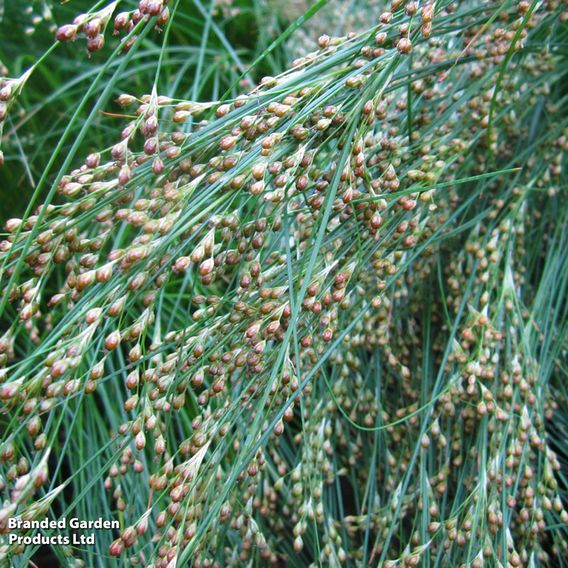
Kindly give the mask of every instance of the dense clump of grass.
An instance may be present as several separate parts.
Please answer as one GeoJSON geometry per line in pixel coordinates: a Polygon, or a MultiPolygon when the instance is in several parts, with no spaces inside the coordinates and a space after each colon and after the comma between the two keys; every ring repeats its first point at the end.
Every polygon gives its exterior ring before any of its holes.
{"type": "MultiPolygon", "coordinates": [[[[98,4],[87,15],[58,26],[57,38],[99,53],[115,28],[120,36],[99,71],[43,166],[28,208],[22,216],[9,218],[0,248],[2,442],[0,448],[1,525],[14,516],[29,519],[66,515],[120,520],[120,532],[100,534],[94,548],[53,547],[64,565],[103,565],[232,566],[288,563],[292,566],[564,566],[568,557],[566,355],[568,252],[565,155],[568,144],[566,76],[567,8],[562,2],[394,2],[384,7],[368,2],[365,28],[342,35],[320,35],[316,47],[278,74],[278,60],[295,51],[293,31],[302,25],[305,35],[325,2],[319,2],[275,39],[259,30],[259,45],[246,48],[247,65],[226,37],[231,27],[200,1],[191,17],[180,2],[143,1],[124,12],[122,3],[98,4]],[[118,95],[118,127],[97,134],[99,145],[77,156],[123,73],[135,72],[144,48],[154,62],[144,91],[118,95]],[[172,61],[185,19],[196,17],[201,24],[194,65],[172,61]],[[210,34],[214,34],[233,74],[214,73],[204,95],[197,86],[206,73],[210,34]],[[162,88],[162,73],[190,68],[193,81],[190,93],[162,88]],[[256,77],[261,66],[274,68],[274,76],[256,77]],[[161,46],[148,47],[159,25],[161,46]]],[[[6,124],[42,62],[21,78],[2,82],[6,124]]],[[[26,565],[37,549],[1,544],[0,554],[15,566],[26,565]]],[[[16,160],[21,151],[15,126],[4,142],[16,160]]],[[[264,18],[260,3],[250,5],[246,18],[264,18]]]]}

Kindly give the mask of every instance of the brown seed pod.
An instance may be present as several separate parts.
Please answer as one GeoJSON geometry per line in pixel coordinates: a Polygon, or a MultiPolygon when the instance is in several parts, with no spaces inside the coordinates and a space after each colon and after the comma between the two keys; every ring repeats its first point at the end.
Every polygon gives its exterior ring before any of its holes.
{"type": "Polygon", "coordinates": [[[120,345],[121,339],[120,332],[116,331],[115,331],[110,334],[109,334],[105,340],[105,348],[110,351],[114,350],[120,345]]]}
{"type": "Polygon", "coordinates": [[[411,52],[412,50],[412,44],[410,40],[406,37],[401,37],[397,43],[397,50],[402,54],[407,54],[411,52]]]}
{"type": "Polygon", "coordinates": [[[78,29],[76,25],[71,24],[67,24],[62,26],[57,29],[56,35],[56,39],[61,42],[72,41],[76,39],[78,29]]]}
{"type": "Polygon", "coordinates": [[[110,545],[109,550],[109,554],[114,557],[118,557],[119,556],[123,553],[124,549],[124,544],[121,538],[117,539],[110,545]]]}
{"type": "Polygon", "coordinates": [[[105,41],[104,36],[101,34],[96,35],[96,36],[88,38],[87,44],[87,48],[90,53],[93,53],[100,50],[104,47],[105,41]]]}

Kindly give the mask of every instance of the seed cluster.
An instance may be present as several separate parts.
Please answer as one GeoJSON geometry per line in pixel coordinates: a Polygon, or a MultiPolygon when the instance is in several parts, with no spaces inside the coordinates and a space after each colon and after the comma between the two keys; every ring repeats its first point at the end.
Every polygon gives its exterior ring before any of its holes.
{"type": "MultiPolygon", "coordinates": [[[[121,0],[114,0],[101,9],[78,15],[71,24],[65,24],[58,27],[53,23],[53,14],[48,5],[44,4],[42,13],[34,13],[33,7],[26,8],[25,13],[31,19],[30,26],[26,28],[26,34],[31,35],[36,31],[36,27],[43,22],[48,24],[48,28],[55,36],[56,41],[62,43],[73,42],[80,38],[86,39],[86,44],[89,54],[102,50],[105,45],[105,34],[109,24],[121,0]]],[[[113,19],[113,35],[118,36],[122,35],[121,46],[122,51],[129,51],[139,38],[138,34],[146,25],[153,26],[160,32],[169,22],[170,14],[168,4],[170,0],[141,0],[137,9],[128,11],[118,12],[113,19]]],[[[38,63],[33,65],[19,77],[15,78],[8,77],[8,69],[0,62],[0,147],[2,143],[2,137],[6,120],[11,109],[17,102],[17,98],[21,93],[26,83],[37,67],[38,63]]],[[[0,167],[4,166],[4,152],[0,149],[0,167]]]]}
{"type": "MultiPolygon", "coordinates": [[[[71,24],[66,24],[59,27],[56,32],[56,40],[62,42],[76,41],[80,35],[87,40],[87,50],[91,53],[101,50],[105,43],[105,30],[119,2],[115,1],[99,11],[77,16],[71,24]]],[[[140,22],[146,23],[152,19],[157,27],[163,27],[168,23],[170,15],[168,4],[169,0],[140,0],[138,8],[134,10],[120,12],[114,16],[113,25],[113,34],[118,35],[122,33],[128,34],[122,49],[127,50],[136,42],[137,36],[133,33],[140,22]]]]}
{"type": "MultiPolygon", "coordinates": [[[[13,79],[0,77],[0,138],[2,136],[10,108],[14,105],[17,96],[21,91],[30,73],[28,72],[17,78],[13,79]]],[[[4,153],[0,148],[0,167],[4,166],[4,153]]],[[[2,71],[0,68],[0,74],[2,71]]]]}
{"type": "MultiPolygon", "coordinates": [[[[290,561],[291,565],[486,566],[497,560],[507,566],[544,565],[568,554],[563,457],[556,454],[548,428],[567,406],[563,390],[558,388],[566,284],[564,207],[559,197],[568,138],[565,112],[548,97],[560,88],[562,56],[548,47],[558,41],[556,21],[567,21],[566,6],[554,1],[499,6],[492,3],[398,2],[379,14],[372,29],[339,37],[320,35],[317,50],[295,60],[288,73],[262,79],[256,89],[235,99],[205,103],[168,98],[153,92],[139,98],[124,93],[116,101],[132,115],[116,144],[91,154],[57,183],[59,199],[24,219],[9,219],[0,245],[1,281],[12,323],[0,340],[0,397],[4,414],[13,426],[0,447],[1,530],[14,513],[28,519],[42,518],[65,485],[51,486],[48,458],[55,450],[58,418],[98,399],[119,422],[114,430],[97,433],[109,507],[125,524],[107,551],[136,565],[260,566],[290,561]]],[[[112,12],[98,13],[57,30],[63,42],[81,34],[100,43],[112,12]]],[[[132,29],[138,18],[167,19],[165,2],[142,1],[134,14],[115,16],[114,29],[132,29]]],[[[1,544],[0,555],[20,554],[23,549],[1,544]]],[[[70,481],[79,495],[80,479],[70,481]]]]}

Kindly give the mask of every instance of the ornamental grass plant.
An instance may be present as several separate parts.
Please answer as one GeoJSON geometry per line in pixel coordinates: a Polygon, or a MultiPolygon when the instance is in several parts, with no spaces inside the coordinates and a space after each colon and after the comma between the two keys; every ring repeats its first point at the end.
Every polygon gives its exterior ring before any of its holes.
{"type": "MultiPolygon", "coordinates": [[[[0,243],[0,561],[9,566],[294,567],[539,567],[568,565],[568,393],[567,384],[568,184],[568,3],[558,0],[385,1],[151,0],[6,2],[0,27],[1,233],[0,243]],[[94,544],[28,544],[10,539],[9,522],[47,519],[114,520],[119,528],[97,531],[94,544]]],[[[71,534],[71,529],[19,529],[19,536],[71,534]]]]}

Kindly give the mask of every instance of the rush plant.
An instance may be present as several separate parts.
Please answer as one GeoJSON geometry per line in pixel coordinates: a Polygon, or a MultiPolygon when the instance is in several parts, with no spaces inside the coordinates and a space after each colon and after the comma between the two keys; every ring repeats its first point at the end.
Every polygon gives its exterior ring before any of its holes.
{"type": "MultiPolygon", "coordinates": [[[[568,394],[566,386],[568,239],[566,151],[568,147],[568,4],[559,0],[291,2],[118,1],[51,6],[7,9],[32,22],[31,32],[0,44],[7,68],[0,85],[5,232],[0,241],[0,491],[0,558],[15,567],[58,561],[63,566],[411,566],[564,566],[568,564],[568,394]],[[64,518],[117,521],[119,528],[97,531],[94,544],[41,546],[10,540],[9,521],[64,518]],[[18,44],[30,56],[7,59],[18,44]]],[[[71,529],[18,530],[21,536],[71,534],[71,529]]]]}

